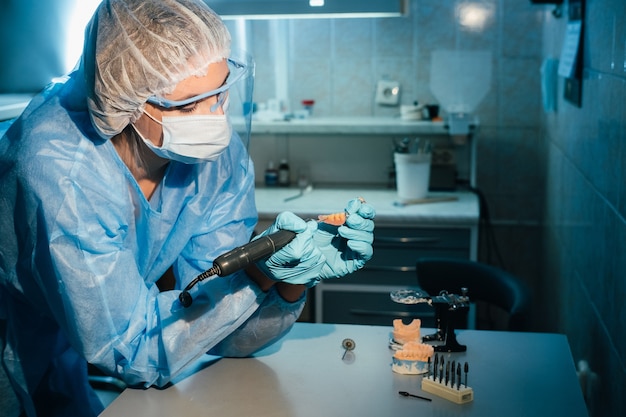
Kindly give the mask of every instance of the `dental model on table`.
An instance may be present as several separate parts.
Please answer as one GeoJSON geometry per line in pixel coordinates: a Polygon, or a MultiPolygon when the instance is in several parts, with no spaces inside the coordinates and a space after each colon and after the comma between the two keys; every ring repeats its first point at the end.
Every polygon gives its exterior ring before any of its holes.
{"type": "Polygon", "coordinates": [[[428,362],[434,353],[434,347],[420,342],[421,328],[421,321],[415,318],[410,324],[405,325],[400,318],[393,321],[393,337],[390,343],[390,347],[395,350],[392,360],[392,371],[401,374],[406,374],[413,375],[426,373],[428,370],[428,362]]]}

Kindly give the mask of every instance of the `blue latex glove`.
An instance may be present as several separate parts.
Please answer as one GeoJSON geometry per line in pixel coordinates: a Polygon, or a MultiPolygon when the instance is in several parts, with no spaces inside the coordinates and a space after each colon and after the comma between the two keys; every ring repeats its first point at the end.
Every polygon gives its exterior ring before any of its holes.
{"type": "Polygon", "coordinates": [[[291,212],[283,212],[278,215],[274,224],[259,236],[264,236],[281,230],[290,230],[298,233],[294,239],[267,259],[257,262],[257,265],[262,272],[271,279],[292,284],[303,284],[311,287],[318,282],[325,259],[321,252],[313,242],[313,234],[317,228],[317,222],[313,221],[306,222],[291,212]]]}
{"type": "Polygon", "coordinates": [[[313,237],[314,243],[324,255],[325,261],[320,274],[320,279],[325,279],[342,277],[359,269],[372,257],[373,253],[372,245],[374,237],[373,233],[375,212],[374,208],[360,199],[349,200],[345,210],[347,215],[345,224],[341,226],[334,226],[324,223],[320,223],[313,237]]]}

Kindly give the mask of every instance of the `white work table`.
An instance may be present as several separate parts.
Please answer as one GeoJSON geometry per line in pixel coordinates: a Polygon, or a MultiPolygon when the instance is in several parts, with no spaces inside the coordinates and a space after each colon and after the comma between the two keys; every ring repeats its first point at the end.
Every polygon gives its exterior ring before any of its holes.
{"type": "Polygon", "coordinates": [[[309,192],[305,192],[302,196],[289,201],[284,200],[299,194],[299,190],[295,188],[257,188],[255,193],[257,208],[260,220],[273,220],[277,214],[283,211],[291,211],[303,217],[317,218],[317,214],[326,214],[343,210],[348,201],[357,197],[362,197],[376,209],[376,223],[397,225],[418,224],[422,226],[477,226],[479,219],[479,206],[477,196],[470,192],[435,192],[429,193],[428,197],[454,197],[455,201],[434,202],[423,204],[416,204],[399,207],[393,204],[397,201],[396,190],[391,189],[341,188],[314,189],[309,192]]]}
{"type": "MultiPolygon", "coordinates": [[[[458,342],[467,345],[467,352],[446,354],[445,359],[469,364],[468,385],[474,390],[474,401],[459,405],[421,390],[422,375],[400,375],[391,371],[391,351],[388,346],[392,326],[368,326],[298,323],[284,339],[247,359],[208,359],[199,365],[196,372],[164,389],[127,389],[100,415],[104,417],[143,415],[154,417],[189,416],[207,416],[330,417],[357,416],[361,417],[408,416],[551,417],[555,416],[584,417],[588,416],[576,375],[574,364],[566,337],[558,334],[495,332],[466,330],[458,332],[458,342]],[[342,340],[350,337],[356,344],[354,355],[343,361],[342,340]],[[399,390],[433,399],[429,401],[399,395],[399,390]]],[[[422,335],[431,333],[426,329],[422,329],[422,335]]]]}

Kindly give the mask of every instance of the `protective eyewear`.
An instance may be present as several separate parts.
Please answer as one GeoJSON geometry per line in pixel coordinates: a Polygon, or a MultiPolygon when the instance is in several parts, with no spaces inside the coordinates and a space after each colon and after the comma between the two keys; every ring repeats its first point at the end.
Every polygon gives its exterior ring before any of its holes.
{"type": "Polygon", "coordinates": [[[224,84],[218,88],[189,98],[182,100],[169,100],[160,96],[152,96],[147,99],[147,102],[161,107],[167,109],[182,107],[195,102],[214,96],[216,96],[217,100],[210,108],[211,112],[215,112],[224,102],[232,85],[242,78],[247,72],[246,64],[238,62],[231,58],[228,58],[227,62],[230,72],[224,84]]]}

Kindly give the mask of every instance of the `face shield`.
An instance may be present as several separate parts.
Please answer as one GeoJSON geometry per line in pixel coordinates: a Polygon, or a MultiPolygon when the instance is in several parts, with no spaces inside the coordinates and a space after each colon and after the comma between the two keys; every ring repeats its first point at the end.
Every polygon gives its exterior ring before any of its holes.
{"type": "Polygon", "coordinates": [[[255,71],[255,64],[253,59],[250,55],[243,51],[231,51],[231,59],[243,65],[243,69],[241,74],[235,83],[230,87],[228,97],[230,102],[229,109],[229,116],[233,125],[233,129],[238,135],[248,150],[250,138],[252,117],[254,81],[255,71]]]}
{"type": "Polygon", "coordinates": [[[223,85],[218,88],[181,100],[171,100],[161,96],[151,96],[146,100],[150,103],[165,109],[181,108],[198,101],[213,98],[210,110],[213,114],[219,107],[223,106],[228,97],[229,102],[228,107],[228,114],[236,131],[247,148],[249,144],[252,110],[252,99],[254,80],[254,63],[251,57],[243,52],[238,55],[233,54],[227,61],[229,74],[223,85]]]}

